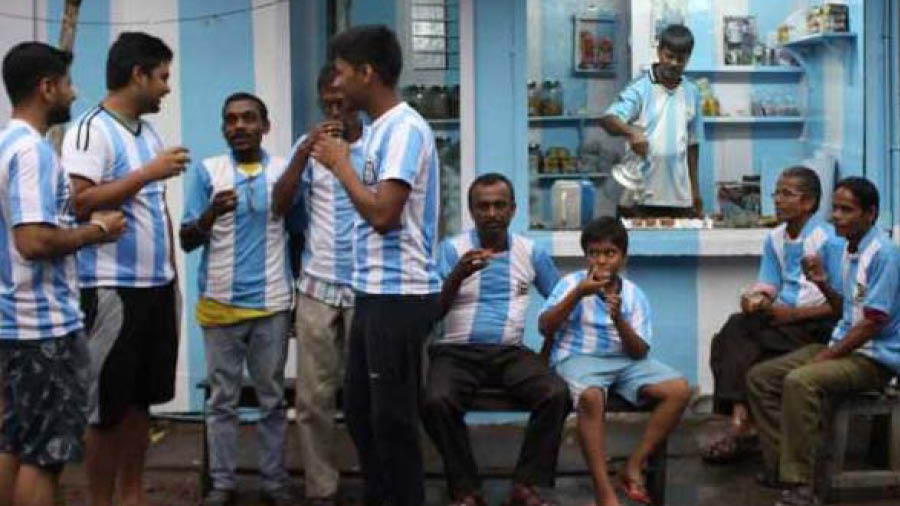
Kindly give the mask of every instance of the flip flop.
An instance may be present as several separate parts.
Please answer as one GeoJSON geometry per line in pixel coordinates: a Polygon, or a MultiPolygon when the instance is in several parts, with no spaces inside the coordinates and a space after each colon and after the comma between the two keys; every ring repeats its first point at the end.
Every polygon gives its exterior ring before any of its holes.
{"type": "Polygon", "coordinates": [[[758,435],[737,436],[729,434],[726,434],[716,440],[704,449],[701,454],[703,461],[709,464],[728,464],[740,461],[752,454],[758,451],[759,447],[758,435]]]}
{"type": "Polygon", "coordinates": [[[644,485],[623,474],[619,474],[619,487],[627,498],[633,501],[649,505],[653,503],[650,496],[644,485]]]}

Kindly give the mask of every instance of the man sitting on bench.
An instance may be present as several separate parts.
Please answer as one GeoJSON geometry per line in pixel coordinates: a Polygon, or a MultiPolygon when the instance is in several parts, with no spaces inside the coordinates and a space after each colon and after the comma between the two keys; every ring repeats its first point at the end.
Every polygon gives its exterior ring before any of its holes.
{"type": "Polygon", "coordinates": [[[549,354],[556,370],[568,383],[577,407],[577,429],[583,453],[592,476],[597,506],[612,506],[620,504],[607,477],[604,413],[609,388],[633,404],[651,400],[657,402],[641,441],[628,460],[619,477],[620,485],[627,498],[649,504],[651,500],[642,476],[644,464],[653,451],[676,426],[691,396],[689,384],[683,376],[667,365],[648,357],[652,328],[648,301],[639,287],[618,274],[627,260],[628,232],[617,218],[603,217],[588,223],[582,231],[581,243],[588,269],[574,272],[561,279],[548,298],[539,320],[539,328],[547,340],[541,355],[549,354]]]}
{"type": "Polygon", "coordinates": [[[508,394],[531,409],[531,415],[516,468],[508,505],[547,505],[533,486],[552,486],[564,421],[571,407],[565,383],[536,354],[523,345],[523,330],[531,283],[545,298],[559,278],[549,254],[528,239],[507,230],[516,208],[513,188],[507,177],[492,173],[479,176],[470,186],[468,196],[469,207],[476,229],[445,240],[440,247],[439,271],[442,278],[441,311],[445,316],[443,334],[430,349],[430,361],[423,412],[423,424],[443,457],[452,504],[463,506],[484,505],[477,468],[472,454],[464,416],[480,386],[502,387],[508,394]]]}
{"type": "Polygon", "coordinates": [[[900,250],[875,224],[879,208],[878,191],[870,181],[857,177],[850,177],[839,181],[834,192],[832,216],[836,232],[847,240],[843,256],[843,281],[841,295],[831,289],[821,258],[813,255],[804,259],[803,266],[806,277],[820,289],[834,309],[843,313],[828,344],[811,344],[783,356],[758,364],[749,372],[747,381],[749,405],[758,424],[766,471],[786,489],[776,505],[797,506],[819,504],[811,488],[814,458],[822,443],[823,413],[828,413],[829,397],[882,389],[900,369],[900,250]]]}

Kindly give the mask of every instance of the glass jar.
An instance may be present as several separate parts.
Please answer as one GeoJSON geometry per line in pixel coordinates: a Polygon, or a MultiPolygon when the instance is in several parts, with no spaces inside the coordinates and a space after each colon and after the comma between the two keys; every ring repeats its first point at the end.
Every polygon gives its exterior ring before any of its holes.
{"type": "Polygon", "coordinates": [[[528,81],[527,86],[528,112],[528,116],[541,116],[541,94],[535,81],[528,81]]]}
{"type": "Polygon", "coordinates": [[[459,118],[460,100],[460,85],[455,85],[450,89],[449,102],[449,118],[459,118]]]}

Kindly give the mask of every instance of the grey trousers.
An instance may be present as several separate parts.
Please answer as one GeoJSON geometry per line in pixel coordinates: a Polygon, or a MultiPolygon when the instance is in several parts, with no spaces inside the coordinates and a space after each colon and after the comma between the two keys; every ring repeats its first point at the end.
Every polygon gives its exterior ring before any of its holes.
{"type": "Polygon", "coordinates": [[[237,411],[245,361],[259,401],[260,417],[257,423],[257,432],[259,440],[259,467],[262,477],[264,490],[271,491],[287,485],[287,477],[284,463],[284,453],[286,430],[286,412],[284,400],[284,371],[287,347],[287,330],[289,323],[289,312],[283,311],[268,317],[249,320],[231,326],[203,328],[204,334],[207,376],[211,391],[207,406],[206,419],[212,488],[232,490],[236,488],[235,473],[237,463],[239,416],[237,411]]]}
{"type": "Polygon", "coordinates": [[[337,307],[326,304],[303,294],[298,294],[296,307],[297,363],[296,398],[297,421],[302,463],[304,471],[306,497],[319,498],[333,497],[337,493],[339,474],[337,463],[337,428],[334,420],[337,408],[336,401],[337,390],[342,385],[348,338],[353,311],[353,307],[337,307]]]}

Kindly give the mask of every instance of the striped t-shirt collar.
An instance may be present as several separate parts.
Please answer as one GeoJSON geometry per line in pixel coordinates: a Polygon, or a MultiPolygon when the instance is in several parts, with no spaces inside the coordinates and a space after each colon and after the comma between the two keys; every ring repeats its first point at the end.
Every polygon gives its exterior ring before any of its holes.
{"type": "Polygon", "coordinates": [[[681,86],[684,82],[684,76],[679,76],[679,81],[677,86],[671,89],[665,86],[661,81],[657,79],[656,74],[656,70],[659,63],[653,63],[647,73],[649,79],[651,83],[660,87],[668,93],[672,94],[676,92],[681,86]]]}
{"type": "Polygon", "coordinates": [[[134,120],[136,127],[130,124],[131,120],[107,108],[102,103],[97,107],[104,112],[119,124],[127,131],[135,137],[139,137],[142,131],[143,121],[140,119],[134,120]]]}
{"type": "Polygon", "coordinates": [[[7,128],[11,128],[15,126],[24,127],[28,130],[29,133],[37,136],[42,137],[36,128],[28,122],[20,118],[11,118],[7,124],[7,128]]]}
{"type": "MultiPolygon", "coordinates": [[[[473,248],[478,249],[482,248],[482,246],[479,235],[477,229],[473,229],[470,231],[473,248]]],[[[507,237],[506,242],[506,249],[501,251],[491,251],[496,255],[501,255],[509,252],[512,248],[512,233],[511,235],[507,229],[506,233],[507,237]]]]}
{"type": "Polygon", "coordinates": [[[265,149],[260,148],[260,158],[258,162],[262,168],[261,172],[251,177],[246,176],[243,172],[238,169],[238,165],[242,162],[238,162],[234,155],[233,151],[229,152],[229,157],[233,171],[244,179],[254,179],[259,176],[264,172],[265,172],[270,160],[269,156],[265,149]]]}
{"type": "Polygon", "coordinates": [[[377,128],[382,124],[388,121],[388,119],[404,110],[408,108],[407,102],[401,101],[386,111],[373,122],[371,123],[371,127],[373,130],[377,128]]]}
{"type": "Polygon", "coordinates": [[[812,233],[815,228],[821,225],[822,219],[817,215],[812,215],[807,219],[796,238],[792,239],[788,233],[788,228],[786,223],[783,231],[783,235],[785,242],[790,243],[802,241],[812,233]]]}
{"type": "Polygon", "coordinates": [[[873,224],[860,241],[855,252],[849,252],[850,243],[848,241],[846,246],[848,255],[850,259],[855,260],[866,250],[873,241],[877,240],[877,237],[880,233],[877,226],[873,224]]]}

